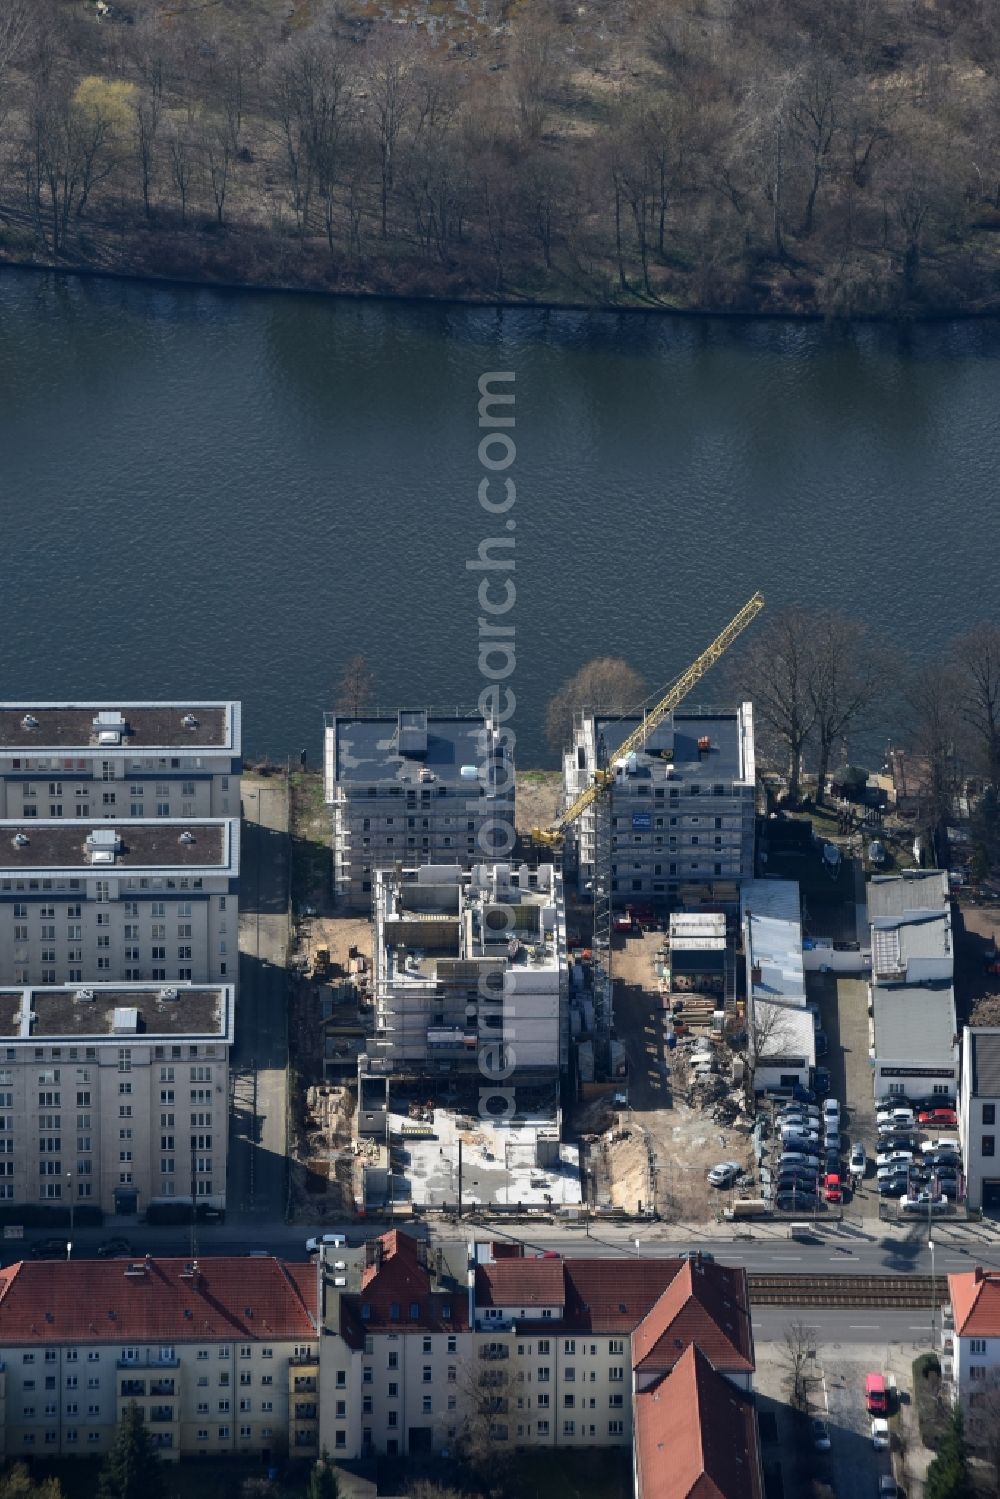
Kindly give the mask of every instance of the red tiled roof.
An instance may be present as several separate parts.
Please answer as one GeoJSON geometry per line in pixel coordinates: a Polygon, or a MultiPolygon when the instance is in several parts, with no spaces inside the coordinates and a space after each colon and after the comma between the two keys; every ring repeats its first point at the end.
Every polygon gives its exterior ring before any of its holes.
{"type": "Polygon", "coordinates": [[[618,1333],[629,1334],[642,1322],[677,1275],[682,1262],[672,1259],[644,1259],[637,1257],[624,1257],[620,1259],[573,1259],[566,1261],[567,1295],[565,1321],[577,1330],[611,1334],[618,1333]]]}
{"type": "Polygon", "coordinates": [[[476,1271],[476,1304],[483,1307],[529,1308],[546,1306],[562,1307],[566,1298],[563,1261],[546,1259],[505,1258],[500,1260],[478,1265],[476,1271]]]}
{"type": "Polygon", "coordinates": [[[669,1373],[652,1388],[636,1395],[634,1409],[636,1463],[637,1471],[636,1499],[762,1499],[763,1484],[754,1400],[721,1375],[697,1346],[689,1345],[669,1373]]]}
{"type": "Polygon", "coordinates": [[[265,1340],[313,1339],[318,1335],[312,1317],[316,1302],[315,1270],[310,1277],[302,1273],[312,1267],[286,1266],[276,1259],[233,1257],[200,1258],[196,1277],[185,1275],[185,1259],[152,1259],[134,1262],[142,1270],[127,1275],[129,1260],[20,1262],[0,1274],[0,1345],[90,1342],[176,1343],[226,1339],[265,1340]]]}
{"type": "Polygon", "coordinates": [[[677,1274],[633,1334],[632,1349],[634,1369],[669,1370],[689,1344],[697,1343],[717,1370],[750,1371],[755,1365],[746,1273],[742,1268],[685,1260],[677,1274]]]}
{"type": "Polygon", "coordinates": [[[959,1336],[994,1337],[1000,1336],[1000,1274],[985,1271],[978,1266],[971,1271],[952,1274],[948,1277],[955,1331],[959,1336]]]}
{"type": "Polygon", "coordinates": [[[365,1333],[377,1330],[408,1331],[461,1331],[467,1327],[468,1300],[466,1287],[457,1287],[453,1293],[432,1290],[431,1276],[421,1258],[417,1241],[408,1234],[394,1230],[371,1242],[373,1257],[363,1270],[360,1294],[343,1294],[340,1302],[341,1334],[351,1347],[363,1347],[365,1333]]]}

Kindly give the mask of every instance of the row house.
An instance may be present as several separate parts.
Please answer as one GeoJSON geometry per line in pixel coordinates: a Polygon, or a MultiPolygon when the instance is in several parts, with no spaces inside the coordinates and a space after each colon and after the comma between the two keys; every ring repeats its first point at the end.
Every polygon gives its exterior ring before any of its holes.
{"type": "Polygon", "coordinates": [[[0,818],[61,818],[226,817],[240,814],[241,740],[241,703],[233,701],[147,702],[110,705],[105,702],[61,703],[0,703],[0,818]]]}
{"type": "Polygon", "coordinates": [[[314,1267],[288,1264],[272,1258],[152,1259],[137,1260],[23,1262],[0,1271],[0,1457],[7,1460],[101,1455],[110,1448],[125,1408],[133,1402],[138,1408],[163,1458],[234,1455],[271,1461],[289,1452],[306,1457],[318,1455],[316,1276],[314,1267]]]}

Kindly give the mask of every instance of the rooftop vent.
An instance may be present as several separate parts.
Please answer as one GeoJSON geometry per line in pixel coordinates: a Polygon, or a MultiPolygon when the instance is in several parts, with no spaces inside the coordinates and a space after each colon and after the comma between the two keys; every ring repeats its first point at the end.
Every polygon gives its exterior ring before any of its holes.
{"type": "Polygon", "coordinates": [[[92,829],[86,839],[86,846],[90,853],[90,864],[113,864],[117,853],[121,848],[121,841],[119,833],[113,828],[92,829]]]}
{"type": "Polygon", "coordinates": [[[93,1002],[95,999],[95,991],[91,988],[81,988],[75,992],[75,1000],[79,1002],[93,1002]]]}
{"type": "Polygon", "coordinates": [[[146,1266],[144,1262],[129,1262],[126,1267],[124,1273],[126,1277],[131,1277],[136,1278],[145,1276],[146,1272],[146,1266]]]}
{"type": "Polygon", "coordinates": [[[397,722],[397,748],[401,756],[419,756],[426,755],[428,747],[428,732],[427,713],[423,710],[399,710],[397,722]]]}
{"type": "Polygon", "coordinates": [[[22,848],[29,845],[30,840],[26,834],[22,832],[17,832],[13,839],[13,845],[17,848],[22,848]]]}
{"type": "Polygon", "coordinates": [[[198,719],[192,713],[185,713],[182,718],[182,726],[188,729],[193,729],[198,727],[198,719]]]}
{"type": "Polygon", "coordinates": [[[32,713],[27,713],[22,717],[21,726],[26,729],[35,729],[39,727],[39,721],[32,713]]]}
{"type": "Polygon", "coordinates": [[[196,839],[194,834],[188,830],[184,830],[179,836],[179,842],[183,845],[191,845],[195,843],[196,839]]]}
{"type": "Polygon", "coordinates": [[[334,1278],[334,1284],[335,1288],[345,1288],[347,1285],[347,1278],[342,1276],[334,1278]]]}
{"type": "Polygon", "coordinates": [[[179,996],[179,990],[175,987],[164,987],[159,992],[159,999],[164,1002],[169,1002],[176,1001],[179,996]]]}
{"type": "Polygon", "coordinates": [[[102,710],[97,713],[92,721],[98,744],[111,746],[121,744],[122,736],[126,726],[124,718],[119,710],[102,710]]]}

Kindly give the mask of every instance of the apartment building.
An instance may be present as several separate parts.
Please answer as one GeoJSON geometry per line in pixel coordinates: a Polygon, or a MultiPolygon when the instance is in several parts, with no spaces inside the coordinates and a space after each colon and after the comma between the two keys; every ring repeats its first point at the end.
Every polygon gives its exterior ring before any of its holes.
{"type": "Polygon", "coordinates": [[[259,1455],[264,1462],[287,1450],[298,1456],[318,1455],[316,1276],[315,1268],[266,1258],[146,1259],[16,1263],[0,1272],[0,1435],[6,1460],[100,1455],[109,1449],[126,1406],[134,1402],[142,1412],[156,1448],[166,1460],[187,1456],[259,1455]]]}
{"type": "Polygon", "coordinates": [[[42,818],[0,821],[0,975],[17,987],[91,983],[190,982],[204,984],[235,982],[238,966],[239,819],[147,819],[116,823],[42,818]]]}
{"type": "Polygon", "coordinates": [[[135,1214],[161,1201],[197,1202],[204,1207],[224,1208],[228,1138],[228,1058],[233,1039],[234,987],[132,985],[0,989],[0,1203],[92,1205],[117,1216],[135,1214]]]}
{"type": "Polygon", "coordinates": [[[508,1056],[522,1077],[530,1073],[555,1075],[566,1060],[568,975],[562,874],[552,865],[477,864],[466,874],[455,864],[375,872],[374,1031],[362,1068],[425,1075],[479,1070],[482,1047],[501,1048],[494,1072],[505,1071],[508,1056]]]}
{"type": "MultiPolygon", "coordinates": [[[[631,1446],[640,1395],[658,1390],[691,1345],[697,1345],[716,1373],[747,1398],[751,1388],[754,1354],[745,1271],[702,1261],[523,1257],[512,1245],[433,1248],[395,1230],[357,1250],[331,1250],[320,1270],[320,1440],[332,1454],[354,1459],[368,1453],[415,1454],[450,1446],[472,1425],[499,1448],[631,1446]]],[[[660,1492],[647,1480],[647,1499],[660,1492]]]]}
{"type": "MultiPolygon", "coordinates": [[[[567,805],[592,782],[596,771],[605,767],[612,771],[612,892],[615,906],[639,903],[658,907],[707,899],[734,906],[738,883],[754,874],[755,764],[752,705],[745,701],[734,711],[676,710],[651,731],[643,750],[618,760],[617,749],[642,723],[639,717],[582,716],[564,760],[564,792],[567,805]]],[[[591,889],[594,873],[595,811],[590,807],[568,831],[567,866],[574,863],[580,895],[591,889]]]]}
{"type": "Polygon", "coordinates": [[[199,818],[240,816],[241,704],[233,701],[192,703],[0,703],[0,818],[199,818]]]}
{"type": "Polygon", "coordinates": [[[959,1091],[959,1126],[965,1175],[966,1199],[968,1207],[995,1214],[1000,1205],[1000,1155],[997,1150],[998,1124],[1000,1117],[1000,1027],[966,1026],[962,1034],[961,1063],[961,1083],[959,1091]]]}
{"type": "Polygon", "coordinates": [[[966,1434],[978,1444],[996,1429],[997,1412],[1000,1407],[1000,1272],[987,1270],[977,1265],[972,1270],[948,1274],[950,1305],[946,1306],[942,1329],[942,1373],[951,1383],[949,1389],[953,1402],[961,1406],[966,1422],[966,1434]]]}
{"type": "Polygon", "coordinates": [[[953,984],[954,950],[947,872],[932,870],[908,870],[898,875],[873,877],[866,888],[871,940],[870,1004],[875,1097],[922,1097],[937,1094],[944,1100],[954,1100],[959,1074],[958,1036],[953,984]]]}
{"type": "Polygon", "coordinates": [[[433,715],[425,710],[401,710],[396,715],[363,717],[326,716],[324,748],[324,795],[333,812],[334,892],[339,904],[367,911],[371,906],[375,871],[402,863],[454,863],[467,870],[476,862],[508,856],[514,844],[514,767],[506,732],[490,718],[481,714],[433,715]]]}

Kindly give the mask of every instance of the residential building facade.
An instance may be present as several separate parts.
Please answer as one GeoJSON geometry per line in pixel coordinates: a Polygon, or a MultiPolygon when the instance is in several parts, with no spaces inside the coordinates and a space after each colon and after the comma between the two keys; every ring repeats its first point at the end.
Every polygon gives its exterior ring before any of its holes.
{"type": "Polygon", "coordinates": [[[124,1410],[132,1402],[140,1409],[157,1451],[168,1461],[183,1456],[257,1456],[268,1462],[280,1455],[318,1456],[318,1371],[314,1268],[266,1258],[156,1259],[138,1260],[23,1262],[0,1271],[0,1430],[5,1460],[103,1455],[110,1448],[124,1410]]]}
{"type": "Polygon", "coordinates": [[[0,820],[0,974],[13,985],[30,987],[91,983],[186,982],[216,984],[236,981],[238,962],[239,819],[161,819],[115,823],[59,819],[0,820]]]}
{"type": "Polygon", "coordinates": [[[134,985],[0,989],[0,1203],[58,1203],[98,1207],[109,1214],[132,1215],[160,1201],[193,1201],[204,1207],[225,1207],[228,1136],[228,1058],[233,1039],[234,987],[134,985]]]}
{"type": "MultiPolygon", "coordinates": [[[[564,757],[564,793],[567,806],[593,781],[596,771],[606,767],[613,772],[611,819],[613,901],[618,908],[630,903],[659,907],[707,899],[734,906],[738,883],[753,876],[756,780],[752,704],[744,702],[733,712],[676,709],[649,734],[644,750],[617,761],[616,750],[641,724],[641,718],[584,715],[577,724],[573,744],[564,757]]],[[[579,893],[585,895],[594,878],[595,811],[591,806],[567,831],[567,867],[575,865],[579,893]]]]}
{"type": "Polygon", "coordinates": [[[45,818],[115,819],[236,817],[240,816],[241,706],[237,701],[194,703],[170,702],[109,705],[105,703],[0,703],[0,819],[45,818]]]}
{"type": "Polygon", "coordinates": [[[489,717],[475,713],[446,716],[415,708],[384,716],[326,716],[324,748],[324,794],[333,816],[333,876],[336,901],[346,907],[367,910],[371,907],[375,871],[402,863],[454,863],[467,871],[474,863],[507,857],[513,848],[515,773],[507,732],[489,717]]]}
{"type": "Polygon", "coordinates": [[[967,1435],[977,1444],[995,1430],[1000,1398],[1000,1272],[987,1270],[977,1265],[972,1270],[948,1275],[950,1303],[945,1309],[942,1330],[942,1375],[951,1382],[945,1386],[954,1403],[960,1406],[965,1417],[967,1435]]]}
{"type": "Polygon", "coordinates": [[[968,1026],[963,1029],[961,1085],[959,1091],[959,1127],[965,1176],[967,1206],[993,1213],[1000,1207],[1000,1155],[997,1150],[998,1126],[1000,1119],[1000,1027],[968,1026]]]}
{"type": "Polygon", "coordinates": [[[636,1396],[669,1375],[686,1348],[696,1343],[718,1372],[742,1393],[751,1391],[754,1357],[745,1272],[700,1261],[521,1257],[510,1246],[434,1249],[394,1231],[358,1250],[330,1250],[320,1270],[320,1441],[335,1456],[357,1458],[369,1453],[410,1454],[439,1450],[467,1435],[509,1451],[519,1446],[565,1447],[632,1446],[636,1396]]]}
{"type": "Polygon", "coordinates": [[[815,1057],[815,1027],[806,1003],[799,886],[795,881],[760,879],[743,883],[740,896],[746,974],[748,1047],[755,1092],[808,1084],[815,1057]]]}

